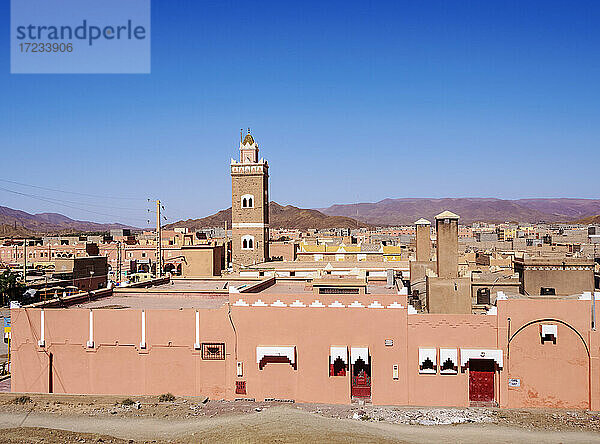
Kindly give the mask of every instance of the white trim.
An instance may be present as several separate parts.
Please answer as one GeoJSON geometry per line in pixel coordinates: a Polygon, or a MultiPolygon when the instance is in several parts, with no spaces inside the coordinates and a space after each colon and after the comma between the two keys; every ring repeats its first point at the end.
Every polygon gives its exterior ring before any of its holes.
{"type": "Polygon", "coordinates": [[[90,308],[89,315],[89,338],[86,344],[88,348],[94,348],[93,331],[93,312],[90,308]]]}
{"type": "Polygon", "coordinates": [[[357,301],[355,301],[347,306],[349,307],[347,308],[364,308],[364,305],[357,301]]]}
{"type": "Polygon", "coordinates": [[[245,223],[241,222],[243,223],[232,223],[232,228],[268,228],[270,224],[260,223],[245,223]]]}
{"type": "Polygon", "coordinates": [[[470,359],[493,359],[498,365],[501,369],[503,366],[503,351],[495,349],[462,349],[461,347],[460,353],[461,363],[461,367],[465,367],[470,359]]]}
{"type": "Polygon", "coordinates": [[[40,310],[40,339],[38,342],[38,346],[43,347],[45,346],[45,318],[44,309],[40,310]]]}
{"type": "Polygon", "coordinates": [[[317,299],[309,305],[309,307],[318,308],[322,308],[326,306],[323,304],[317,299]]]}
{"type": "Polygon", "coordinates": [[[139,345],[141,349],[145,349],[146,347],[146,319],[145,312],[146,311],[142,310],[141,315],[141,341],[139,345]]]}
{"type": "Polygon", "coordinates": [[[260,299],[257,300],[257,301],[252,304],[252,306],[261,307],[265,307],[269,305],[265,303],[265,302],[260,299]]]}
{"type": "Polygon", "coordinates": [[[458,350],[455,348],[450,349],[444,348],[440,348],[440,374],[458,374],[458,350]],[[451,369],[451,370],[445,369],[447,370],[442,370],[442,367],[449,358],[457,369],[455,370],[451,369]]]}
{"type": "Polygon", "coordinates": [[[305,307],[307,306],[298,299],[297,300],[290,304],[289,306],[292,307],[296,307],[300,308],[305,307]]]}
{"type": "Polygon", "coordinates": [[[369,364],[369,351],[368,347],[351,347],[351,363],[354,365],[359,358],[362,359],[365,364],[369,364]]]}
{"type": "Polygon", "coordinates": [[[266,356],[285,356],[290,360],[291,364],[295,364],[295,346],[257,346],[256,350],[257,356],[257,364],[266,356]]]}
{"type": "Polygon", "coordinates": [[[347,346],[331,346],[330,349],[330,364],[334,364],[335,360],[339,357],[344,363],[344,364],[348,365],[348,351],[347,346]]]}
{"type": "Polygon", "coordinates": [[[200,340],[199,325],[199,311],[195,311],[195,338],[194,349],[198,350],[199,349],[201,348],[200,340]]]}
{"type": "Polygon", "coordinates": [[[433,374],[437,373],[437,352],[435,348],[419,348],[418,353],[419,351],[419,374],[433,374]],[[421,369],[424,363],[428,358],[432,361],[434,369],[421,369]]]}

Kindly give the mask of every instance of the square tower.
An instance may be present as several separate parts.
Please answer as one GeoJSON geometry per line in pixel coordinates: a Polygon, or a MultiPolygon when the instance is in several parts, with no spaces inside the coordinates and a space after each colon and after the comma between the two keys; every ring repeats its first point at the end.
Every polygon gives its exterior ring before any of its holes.
{"type": "Polygon", "coordinates": [[[254,140],[248,128],[248,133],[240,142],[240,161],[231,160],[232,193],[232,259],[233,269],[237,271],[242,267],[264,262],[269,259],[269,206],[268,183],[268,162],[258,158],[258,145],[254,140]]]}
{"type": "Polygon", "coordinates": [[[415,222],[416,230],[416,261],[431,261],[431,224],[427,219],[421,218],[415,222]]]}
{"type": "Polygon", "coordinates": [[[437,243],[437,273],[439,278],[454,278],[458,277],[458,226],[459,216],[449,211],[445,211],[435,216],[436,223],[437,243]]]}

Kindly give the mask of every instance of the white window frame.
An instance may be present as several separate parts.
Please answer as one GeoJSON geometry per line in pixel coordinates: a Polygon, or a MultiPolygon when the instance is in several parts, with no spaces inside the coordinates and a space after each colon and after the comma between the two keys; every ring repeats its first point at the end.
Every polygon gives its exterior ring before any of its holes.
{"type": "Polygon", "coordinates": [[[255,246],[255,241],[254,236],[250,235],[243,235],[241,239],[241,249],[244,250],[253,250],[255,246]],[[248,242],[246,247],[244,247],[244,241],[248,242]],[[252,246],[247,246],[250,245],[250,242],[252,246]]]}
{"type": "Polygon", "coordinates": [[[440,374],[458,374],[458,367],[459,363],[458,358],[458,350],[455,348],[440,348],[440,374]],[[442,370],[443,365],[449,358],[454,365],[455,369],[450,369],[442,370]]]}
{"type": "Polygon", "coordinates": [[[247,209],[254,208],[255,199],[253,194],[245,194],[241,196],[241,198],[240,203],[242,208],[247,209]],[[252,204],[246,204],[248,205],[244,206],[244,200],[252,204]]]}
{"type": "Polygon", "coordinates": [[[419,374],[437,374],[437,352],[436,348],[419,348],[419,374]],[[428,369],[422,368],[424,363],[428,358],[432,361],[433,369],[428,369]]]}

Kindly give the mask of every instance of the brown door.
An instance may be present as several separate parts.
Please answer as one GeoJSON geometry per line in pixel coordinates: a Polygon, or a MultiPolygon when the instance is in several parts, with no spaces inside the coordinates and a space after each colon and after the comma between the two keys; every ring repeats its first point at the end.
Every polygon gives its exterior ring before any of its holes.
{"type": "Polygon", "coordinates": [[[371,398],[371,388],[370,365],[363,362],[363,359],[358,359],[355,364],[352,365],[351,396],[354,398],[371,398]]]}
{"type": "Polygon", "coordinates": [[[472,403],[494,403],[494,385],[495,365],[493,360],[475,359],[471,359],[469,362],[469,398],[472,403]]]}

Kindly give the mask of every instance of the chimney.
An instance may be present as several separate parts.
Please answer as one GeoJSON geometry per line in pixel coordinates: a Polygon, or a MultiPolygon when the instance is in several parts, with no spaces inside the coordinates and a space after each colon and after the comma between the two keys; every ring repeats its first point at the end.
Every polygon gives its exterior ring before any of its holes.
{"type": "Polygon", "coordinates": [[[416,230],[416,261],[431,261],[431,240],[430,227],[431,223],[427,220],[422,218],[415,222],[416,230]]]}
{"type": "Polygon", "coordinates": [[[437,254],[437,271],[438,277],[447,278],[454,278],[458,277],[458,224],[459,216],[449,211],[445,211],[435,216],[436,223],[437,243],[436,256],[437,254]]]}

